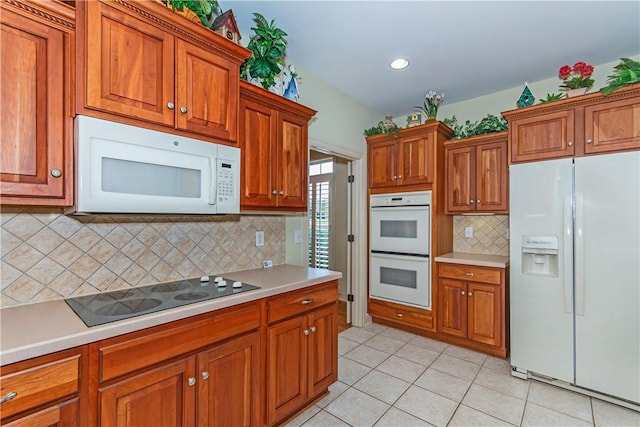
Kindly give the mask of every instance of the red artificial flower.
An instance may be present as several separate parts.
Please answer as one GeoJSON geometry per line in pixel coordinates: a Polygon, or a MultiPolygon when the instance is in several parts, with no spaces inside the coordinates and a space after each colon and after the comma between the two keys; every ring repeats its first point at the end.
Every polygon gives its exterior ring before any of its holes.
{"type": "Polygon", "coordinates": [[[584,77],[589,77],[592,75],[594,68],[593,66],[584,64],[586,65],[581,69],[581,76],[584,77]]]}
{"type": "Polygon", "coordinates": [[[564,65],[559,69],[559,73],[560,77],[564,79],[568,77],[571,73],[572,72],[572,68],[568,65],[564,65]]]}
{"type": "Polygon", "coordinates": [[[587,64],[584,62],[580,61],[580,62],[575,63],[573,67],[573,71],[578,72],[582,72],[582,71],[587,64]]]}

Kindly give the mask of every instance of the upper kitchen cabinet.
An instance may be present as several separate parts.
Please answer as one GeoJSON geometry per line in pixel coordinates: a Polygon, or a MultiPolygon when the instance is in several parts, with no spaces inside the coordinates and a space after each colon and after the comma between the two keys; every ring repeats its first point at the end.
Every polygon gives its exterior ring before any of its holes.
{"type": "Polygon", "coordinates": [[[457,140],[453,140],[445,143],[446,170],[446,198],[445,213],[449,214],[472,213],[508,213],[508,180],[507,149],[508,131],[457,140]]]}
{"type": "Polygon", "coordinates": [[[1,27],[0,60],[2,67],[0,82],[0,91],[2,95],[2,107],[0,111],[0,127],[2,131],[2,154],[0,162],[0,192],[3,204],[69,206],[73,204],[73,129],[71,99],[71,62],[75,41],[75,13],[72,7],[57,1],[16,1],[0,3],[0,23],[1,27]]]}
{"type": "Polygon", "coordinates": [[[215,33],[174,13],[159,2],[109,1],[77,1],[78,27],[78,82],[77,87],[78,113],[164,130],[168,127],[180,131],[199,134],[217,141],[235,143],[238,135],[239,66],[251,52],[215,33]]]}
{"type": "Polygon", "coordinates": [[[640,85],[632,85],[619,90],[607,96],[597,93],[541,104],[525,108],[504,112],[503,116],[509,121],[509,136],[510,158],[512,163],[631,150],[640,149],[640,85]]]}
{"type": "Polygon", "coordinates": [[[240,127],[239,142],[242,156],[241,193],[240,205],[242,210],[274,210],[307,211],[308,149],[308,122],[316,111],[243,81],[240,84],[240,127]]]}
{"type": "Polygon", "coordinates": [[[403,191],[420,190],[429,188],[434,181],[436,146],[448,139],[452,134],[449,128],[440,122],[433,123],[400,130],[397,137],[382,135],[367,136],[368,152],[368,185],[372,192],[403,191]]]}

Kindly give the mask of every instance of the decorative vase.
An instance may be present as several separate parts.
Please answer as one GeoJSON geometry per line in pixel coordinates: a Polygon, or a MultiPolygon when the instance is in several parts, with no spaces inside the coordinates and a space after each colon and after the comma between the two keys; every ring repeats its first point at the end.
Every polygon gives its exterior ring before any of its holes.
{"type": "Polygon", "coordinates": [[[436,116],[434,115],[430,116],[427,116],[426,122],[424,123],[429,123],[437,121],[436,120],[436,116]]]}
{"type": "Polygon", "coordinates": [[[589,88],[584,87],[580,87],[582,88],[570,89],[567,92],[567,97],[572,97],[586,94],[589,88]]]}

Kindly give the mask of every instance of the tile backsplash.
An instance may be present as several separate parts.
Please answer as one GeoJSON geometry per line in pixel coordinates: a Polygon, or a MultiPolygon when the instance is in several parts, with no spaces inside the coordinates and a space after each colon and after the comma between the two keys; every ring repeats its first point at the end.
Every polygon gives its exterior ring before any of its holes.
{"type": "Polygon", "coordinates": [[[0,306],[11,306],[158,283],[211,274],[262,267],[262,260],[271,259],[276,266],[285,262],[285,220],[283,216],[243,215],[205,216],[133,216],[129,215],[71,216],[63,215],[60,209],[42,208],[3,207],[0,213],[0,254],[1,258],[0,277],[1,296],[0,306]],[[255,232],[259,230],[265,230],[265,246],[255,247],[255,232]]]}
{"type": "Polygon", "coordinates": [[[454,251],[459,252],[509,256],[509,241],[508,237],[509,221],[509,215],[461,215],[459,216],[454,216],[454,251]],[[465,238],[465,227],[473,227],[473,238],[465,238]]]}

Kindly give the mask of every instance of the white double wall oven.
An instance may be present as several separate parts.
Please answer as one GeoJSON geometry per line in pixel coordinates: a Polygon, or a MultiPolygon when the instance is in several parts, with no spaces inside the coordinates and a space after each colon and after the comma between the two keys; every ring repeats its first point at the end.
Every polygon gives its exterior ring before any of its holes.
{"type": "Polygon", "coordinates": [[[431,308],[431,276],[430,272],[431,240],[431,191],[370,195],[370,260],[369,264],[370,296],[374,298],[429,309],[431,308]]]}

